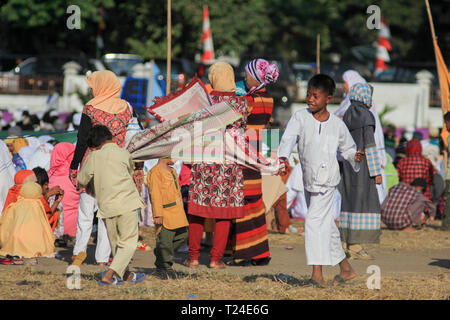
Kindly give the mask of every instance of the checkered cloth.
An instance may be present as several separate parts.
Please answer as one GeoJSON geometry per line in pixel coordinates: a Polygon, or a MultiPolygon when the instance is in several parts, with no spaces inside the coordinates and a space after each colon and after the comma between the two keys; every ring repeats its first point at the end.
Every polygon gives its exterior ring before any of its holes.
{"type": "Polygon", "coordinates": [[[357,230],[380,230],[380,213],[355,213],[343,211],[342,210],[340,218],[340,228],[346,229],[357,230]]]}
{"type": "Polygon", "coordinates": [[[427,188],[424,194],[428,199],[432,200],[429,186],[433,183],[434,169],[431,161],[419,154],[411,154],[400,160],[397,165],[397,169],[399,177],[399,181],[404,183],[410,184],[417,178],[424,178],[427,183],[427,188]]]}
{"type": "Polygon", "coordinates": [[[412,224],[412,218],[409,211],[407,209],[411,202],[415,200],[419,193],[415,188],[410,186],[405,183],[400,182],[400,183],[392,187],[389,191],[389,195],[384,202],[381,209],[381,217],[382,221],[386,224],[388,228],[393,229],[402,229],[412,224]]]}
{"type": "Polygon", "coordinates": [[[373,177],[377,176],[382,174],[382,168],[379,159],[376,146],[372,146],[372,147],[365,148],[365,153],[368,167],[370,176],[373,177]]]}

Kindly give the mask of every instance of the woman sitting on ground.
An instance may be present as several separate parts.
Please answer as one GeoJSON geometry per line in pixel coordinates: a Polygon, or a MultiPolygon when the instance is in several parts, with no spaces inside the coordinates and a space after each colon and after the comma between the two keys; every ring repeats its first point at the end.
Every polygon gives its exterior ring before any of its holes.
{"type": "Polygon", "coordinates": [[[0,218],[0,255],[20,256],[26,258],[45,256],[49,257],[53,256],[55,252],[54,243],[54,236],[46,217],[44,208],[40,199],[42,195],[42,188],[36,182],[26,182],[21,187],[17,201],[13,202],[8,205],[0,218]]]}

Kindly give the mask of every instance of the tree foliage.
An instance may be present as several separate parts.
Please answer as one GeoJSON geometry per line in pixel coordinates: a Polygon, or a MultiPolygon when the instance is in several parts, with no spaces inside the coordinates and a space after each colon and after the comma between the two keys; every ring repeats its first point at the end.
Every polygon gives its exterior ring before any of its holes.
{"type": "MultiPolygon", "coordinates": [[[[324,61],[333,53],[338,53],[345,60],[353,59],[350,48],[360,45],[370,46],[377,41],[378,30],[369,30],[366,25],[368,6],[374,4],[379,6],[389,25],[392,34],[391,43],[393,49],[390,54],[393,61],[406,60],[434,60],[424,1],[418,0],[256,0],[172,0],[172,53],[174,57],[184,57],[192,59],[201,52],[202,8],[205,4],[209,6],[211,27],[216,55],[238,55],[244,52],[282,54],[292,60],[311,61],[315,59],[317,34],[321,35],[321,51],[324,61]]],[[[36,54],[58,51],[75,52],[83,51],[90,56],[95,56],[96,38],[100,17],[98,8],[102,3],[106,9],[106,27],[103,31],[104,52],[127,52],[140,54],[145,58],[165,58],[167,42],[167,0],[52,0],[3,0],[0,10],[0,52],[36,54]],[[67,30],[67,7],[73,3],[81,8],[82,30],[67,30]]],[[[438,33],[448,29],[448,19],[439,19],[440,16],[448,16],[450,0],[442,0],[436,5],[431,1],[434,15],[439,24],[435,26],[438,33]]]]}

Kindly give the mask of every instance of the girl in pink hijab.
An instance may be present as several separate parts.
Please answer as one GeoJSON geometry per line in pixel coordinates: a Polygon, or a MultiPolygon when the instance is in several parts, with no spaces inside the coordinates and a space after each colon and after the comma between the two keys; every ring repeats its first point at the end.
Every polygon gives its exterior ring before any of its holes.
{"type": "Polygon", "coordinates": [[[60,142],[54,148],[51,156],[50,165],[50,169],[48,170],[49,182],[49,188],[57,186],[64,190],[64,196],[61,202],[62,203],[64,216],[63,215],[64,233],[72,237],[76,237],[78,211],[79,199],[79,193],[70,180],[68,174],[73,155],[76,147],[73,144],[65,142],[60,142]]]}

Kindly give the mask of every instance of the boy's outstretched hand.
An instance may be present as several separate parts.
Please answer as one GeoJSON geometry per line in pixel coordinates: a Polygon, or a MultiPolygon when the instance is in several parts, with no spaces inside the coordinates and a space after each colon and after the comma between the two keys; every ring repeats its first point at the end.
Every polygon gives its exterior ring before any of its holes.
{"type": "Polygon", "coordinates": [[[355,154],[354,160],[357,162],[361,162],[364,158],[364,152],[360,150],[358,150],[355,154]]]}

